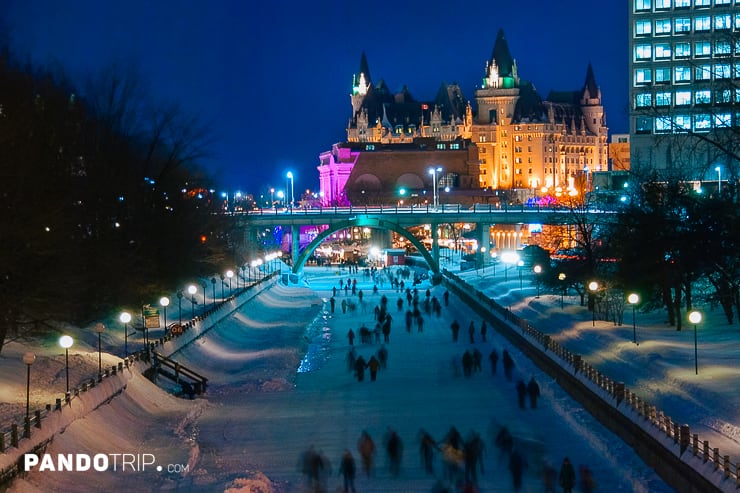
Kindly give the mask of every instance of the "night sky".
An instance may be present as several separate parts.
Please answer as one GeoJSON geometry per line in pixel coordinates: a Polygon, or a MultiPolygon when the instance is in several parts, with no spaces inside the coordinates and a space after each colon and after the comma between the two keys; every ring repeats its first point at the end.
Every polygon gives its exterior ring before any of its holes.
{"type": "Polygon", "coordinates": [[[294,171],[296,190],[318,187],[318,155],[346,137],[345,128],[351,115],[350,96],[352,77],[365,50],[373,81],[384,79],[394,92],[406,84],[417,101],[433,99],[442,82],[460,84],[465,98],[472,101],[500,27],[504,30],[521,78],[533,82],[543,98],[552,90],[576,90],[583,87],[587,66],[591,61],[605,103],[608,125],[612,133],[626,133],[628,96],[627,2],[614,0],[538,0],[507,2],[476,0],[460,2],[407,0],[402,2],[295,1],[97,0],[0,0],[0,25],[9,30],[11,49],[21,57],[43,66],[61,65],[72,80],[79,81],[114,62],[135,64],[155,101],[177,100],[186,110],[213,124],[213,158],[206,164],[224,190],[257,192],[262,186],[284,187],[286,171],[294,171]]]}

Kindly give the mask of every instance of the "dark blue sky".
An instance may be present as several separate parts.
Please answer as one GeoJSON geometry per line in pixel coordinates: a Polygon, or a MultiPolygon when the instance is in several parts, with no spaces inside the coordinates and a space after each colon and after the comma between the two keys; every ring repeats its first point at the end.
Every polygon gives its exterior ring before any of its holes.
{"type": "Polygon", "coordinates": [[[1,0],[0,17],[8,29],[13,51],[41,66],[59,62],[76,81],[117,60],[136,63],[155,100],[178,100],[185,109],[213,123],[215,157],[206,164],[226,190],[258,191],[261,186],[284,186],[286,170],[296,173],[296,191],[318,186],[318,154],[343,139],[351,110],[349,99],[353,74],[357,71],[362,50],[366,52],[373,80],[383,79],[394,90],[406,84],[416,99],[433,99],[442,81],[459,83],[466,98],[473,101],[475,87],[481,80],[499,28],[503,28],[522,79],[531,80],[544,98],[552,90],[574,90],[582,88],[588,63],[592,63],[606,105],[607,123],[613,133],[627,132],[627,2],[612,0],[536,0],[500,3],[492,0],[375,2],[320,1],[186,0],[66,0],[1,0]]]}

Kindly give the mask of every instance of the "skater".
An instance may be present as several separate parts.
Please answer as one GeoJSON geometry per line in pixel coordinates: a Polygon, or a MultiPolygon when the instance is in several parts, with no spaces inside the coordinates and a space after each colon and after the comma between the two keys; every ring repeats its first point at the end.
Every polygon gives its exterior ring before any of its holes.
{"type": "Polygon", "coordinates": [[[342,313],[346,315],[347,303],[346,299],[343,299],[341,303],[342,313]]]}
{"type": "Polygon", "coordinates": [[[523,455],[517,450],[515,450],[510,454],[509,467],[512,477],[512,483],[514,491],[517,492],[521,490],[523,472],[527,465],[523,455]]]}
{"type": "Polygon", "coordinates": [[[352,347],[349,352],[347,356],[348,368],[349,372],[354,371],[357,355],[354,347],[352,347]]]}
{"type": "Polygon", "coordinates": [[[557,473],[553,466],[548,462],[550,461],[545,461],[543,465],[543,470],[542,474],[543,482],[544,493],[555,493],[555,481],[557,473]]]}
{"type": "Polygon", "coordinates": [[[456,319],[454,320],[451,325],[452,334],[453,338],[453,342],[457,342],[458,340],[458,336],[460,328],[460,326],[456,319]]]}
{"type": "Polygon", "coordinates": [[[426,474],[430,475],[434,475],[433,461],[434,457],[434,451],[437,447],[437,444],[429,433],[422,429],[420,432],[420,451],[426,474]]]}
{"type": "Polygon", "coordinates": [[[465,474],[465,481],[473,484],[477,484],[478,480],[477,472],[479,467],[482,475],[484,473],[483,464],[483,454],[484,444],[478,433],[472,432],[471,436],[465,443],[463,447],[464,452],[465,474]]]}
{"type": "Polygon", "coordinates": [[[500,451],[499,456],[499,460],[504,456],[510,454],[513,448],[513,437],[510,432],[506,426],[502,426],[499,431],[495,438],[494,442],[496,446],[500,451]]]}
{"type": "Polygon", "coordinates": [[[482,371],[482,353],[476,348],[474,348],[473,351],[472,355],[473,359],[473,370],[474,372],[478,372],[482,371]]]}
{"type": "Polygon", "coordinates": [[[581,465],[579,469],[580,477],[580,488],[583,493],[592,493],[595,489],[596,485],[594,480],[593,475],[589,468],[585,465],[581,465]]]}
{"type": "Polygon", "coordinates": [[[406,327],[407,332],[410,334],[413,321],[413,312],[410,310],[408,310],[405,315],[405,319],[406,327]]]}
{"type": "Polygon", "coordinates": [[[402,311],[403,309],[403,303],[404,305],[403,299],[399,297],[396,304],[397,304],[397,307],[398,311],[402,311]]]}
{"type": "Polygon", "coordinates": [[[487,325],[485,320],[483,320],[481,324],[480,334],[483,342],[486,342],[487,332],[487,325]]]}
{"type": "Polygon", "coordinates": [[[520,409],[525,409],[525,399],[527,391],[527,386],[521,378],[517,383],[516,388],[518,400],[518,405],[520,409]]]}
{"type": "Polygon", "coordinates": [[[375,451],[375,446],[374,442],[367,431],[363,431],[358,441],[358,451],[360,454],[363,466],[363,470],[367,477],[370,477],[373,462],[373,458],[375,451]]]}
{"type": "Polygon", "coordinates": [[[472,374],[473,362],[473,356],[467,349],[462,356],[462,364],[464,376],[469,378],[472,374]]]}
{"type": "Polygon", "coordinates": [[[364,358],[360,355],[356,359],[354,368],[356,377],[359,383],[360,382],[364,381],[364,375],[367,364],[364,358]]]}
{"type": "Polygon", "coordinates": [[[565,457],[562,464],[559,475],[559,482],[562,489],[564,493],[572,493],[576,482],[575,473],[573,466],[570,462],[568,457],[565,457]]]}
{"type": "Polygon", "coordinates": [[[350,328],[348,332],[348,338],[350,347],[351,346],[353,346],[355,335],[354,331],[350,328]]]}
{"type": "Polygon", "coordinates": [[[530,401],[530,407],[534,410],[537,406],[537,400],[540,395],[540,390],[539,386],[532,376],[527,386],[527,391],[529,395],[530,401]]]}
{"type": "Polygon", "coordinates": [[[377,373],[380,368],[380,363],[377,358],[373,354],[370,358],[367,365],[370,371],[370,381],[376,381],[377,373]]]}
{"type": "Polygon", "coordinates": [[[333,314],[335,311],[335,303],[336,301],[333,295],[330,299],[330,303],[331,313],[333,314]]]}
{"type": "Polygon", "coordinates": [[[341,459],[340,465],[339,474],[343,476],[344,489],[342,490],[346,493],[350,492],[355,493],[356,491],[354,483],[356,472],[356,467],[354,458],[349,450],[345,449],[341,459]]]}
{"type": "Polygon", "coordinates": [[[445,307],[447,307],[449,303],[449,291],[447,290],[446,289],[443,295],[443,296],[445,307]]]}
{"type": "Polygon", "coordinates": [[[507,380],[511,381],[512,375],[512,371],[515,365],[513,360],[507,350],[504,350],[502,359],[503,363],[504,372],[507,380]]]}
{"type": "Polygon", "coordinates": [[[492,374],[496,374],[497,367],[498,355],[497,351],[494,348],[489,355],[489,359],[491,363],[492,370],[492,374]]]}
{"type": "Polygon", "coordinates": [[[475,326],[473,321],[471,321],[468,329],[470,344],[474,344],[475,342],[474,338],[475,330],[475,326]]]}
{"type": "Polygon", "coordinates": [[[386,438],[386,450],[388,455],[389,465],[389,471],[393,477],[398,477],[400,473],[400,467],[403,449],[403,444],[400,437],[395,430],[389,428],[386,438]]]}

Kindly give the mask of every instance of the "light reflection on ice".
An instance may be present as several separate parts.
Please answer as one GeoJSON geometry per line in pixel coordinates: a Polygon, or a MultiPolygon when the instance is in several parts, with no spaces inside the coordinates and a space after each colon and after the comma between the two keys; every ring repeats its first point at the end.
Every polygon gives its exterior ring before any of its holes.
{"type": "Polygon", "coordinates": [[[320,368],[322,363],[326,360],[326,356],[324,355],[329,347],[331,340],[331,329],[326,325],[330,316],[326,311],[322,311],[307,327],[304,339],[308,341],[308,346],[306,352],[297,369],[297,373],[302,373],[312,371],[320,368]]]}

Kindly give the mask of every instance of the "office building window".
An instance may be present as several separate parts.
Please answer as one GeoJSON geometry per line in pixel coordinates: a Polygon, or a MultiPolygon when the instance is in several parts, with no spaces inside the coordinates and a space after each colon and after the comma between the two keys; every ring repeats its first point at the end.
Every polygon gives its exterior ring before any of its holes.
{"type": "Polygon", "coordinates": [[[740,13],[736,13],[734,19],[735,30],[740,29],[740,13]]]}
{"type": "Polygon", "coordinates": [[[732,0],[715,0],[715,5],[730,5],[732,0]]]}
{"type": "Polygon", "coordinates": [[[691,46],[689,42],[680,42],[675,44],[675,58],[689,58],[691,55],[691,46]]]}
{"type": "Polygon", "coordinates": [[[685,33],[690,33],[691,29],[691,22],[690,18],[676,18],[674,21],[674,31],[676,34],[685,33]]]}
{"type": "Polygon", "coordinates": [[[656,84],[671,84],[671,71],[670,67],[660,67],[655,69],[655,80],[656,84]]]}
{"type": "Polygon", "coordinates": [[[650,11],[651,9],[651,0],[635,0],[635,11],[650,11]]]}
{"type": "Polygon", "coordinates": [[[662,116],[655,119],[655,129],[656,133],[662,133],[671,132],[672,124],[669,116],[662,116]]]}
{"type": "Polygon", "coordinates": [[[730,64],[716,64],[714,67],[714,79],[729,79],[731,74],[730,69],[730,64]]]}
{"type": "Polygon", "coordinates": [[[671,59],[671,45],[668,43],[659,43],[655,45],[655,60],[664,59],[671,59]]]}
{"type": "Polygon", "coordinates": [[[646,60],[650,60],[652,57],[652,45],[648,44],[639,44],[635,46],[635,61],[646,60]]]}
{"type": "Polygon", "coordinates": [[[735,65],[734,63],[734,72],[733,77],[736,79],[740,79],[740,63],[736,63],[735,65]]]}
{"type": "Polygon", "coordinates": [[[711,91],[707,89],[702,89],[700,90],[696,90],[694,97],[695,104],[711,104],[711,91]]]}
{"type": "Polygon", "coordinates": [[[672,92],[657,92],[655,98],[656,106],[670,106],[672,98],[672,92]]]}
{"type": "Polygon", "coordinates": [[[696,57],[707,57],[711,55],[711,43],[708,41],[696,41],[695,46],[694,53],[696,57]]]}
{"type": "Polygon", "coordinates": [[[676,91],[675,96],[675,102],[676,106],[685,106],[691,104],[691,91],[676,91]]]}
{"type": "Polygon", "coordinates": [[[731,126],[731,113],[719,113],[715,115],[714,127],[718,128],[725,128],[731,126]]]}
{"type": "Polygon", "coordinates": [[[699,16],[694,19],[694,32],[709,31],[711,28],[711,16],[699,16]]]}
{"type": "Polygon", "coordinates": [[[652,24],[650,20],[637,20],[635,23],[635,36],[649,36],[652,32],[652,24]]]}
{"type": "Polygon", "coordinates": [[[675,0],[675,7],[676,9],[683,8],[689,8],[690,6],[690,1],[692,0],[675,0]]]}
{"type": "Polygon", "coordinates": [[[728,104],[732,102],[732,89],[723,89],[715,91],[715,103],[720,104],[728,104]]]}
{"type": "Polygon", "coordinates": [[[652,118],[648,117],[637,117],[635,125],[636,133],[640,134],[651,133],[652,131],[652,118]]]}
{"type": "Polygon", "coordinates": [[[694,116],[694,129],[698,131],[708,131],[711,127],[711,115],[707,114],[698,114],[694,116]]]}
{"type": "Polygon", "coordinates": [[[689,115],[683,114],[675,115],[673,121],[676,131],[687,131],[691,129],[691,119],[689,115]]]}
{"type": "Polygon", "coordinates": [[[652,81],[652,73],[651,69],[647,68],[640,68],[635,70],[635,84],[637,85],[650,84],[652,81]]]}
{"type": "Polygon", "coordinates": [[[731,15],[729,14],[722,14],[714,16],[714,30],[728,30],[732,28],[731,15]]]}
{"type": "Polygon", "coordinates": [[[655,21],[655,35],[667,35],[671,34],[671,19],[661,19],[655,21]]]}
{"type": "Polygon", "coordinates": [[[695,0],[693,4],[697,7],[709,7],[711,4],[711,0],[695,0]]]}
{"type": "Polygon", "coordinates": [[[636,99],[635,104],[638,108],[648,107],[652,106],[652,93],[642,93],[636,95],[636,99]]]}
{"type": "Polygon", "coordinates": [[[674,69],[675,76],[674,77],[675,82],[690,82],[691,78],[691,70],[689,66],[676,66],[674,69]]]}
{"type": "Polygon", "coordinates": [[[695,67],[695,80],[699,81],[702,80],[711,80],[711,65],[699,65],[695,67]]]}
{"type": "Polygon", "coordinates": [[[666,10],[671,8],[671,0],[656,0],[655,5],[655,9],[658,10],[666,10]]]}
{"type": "Polygon", "coordinates": [[[715,57],[720,57],[727,56],[731,55],[731,46],[730,42],[725,40],[715,41],[714,54],[715,57]]]}

